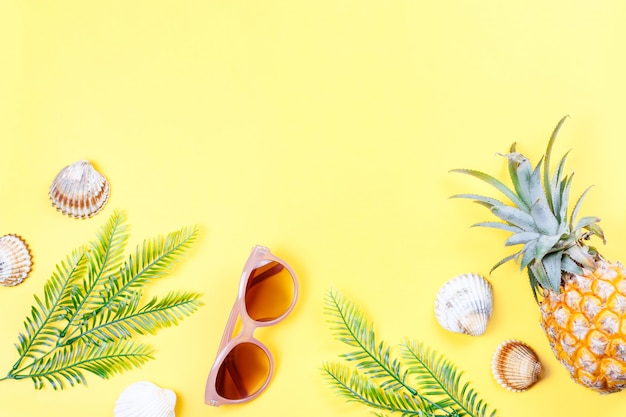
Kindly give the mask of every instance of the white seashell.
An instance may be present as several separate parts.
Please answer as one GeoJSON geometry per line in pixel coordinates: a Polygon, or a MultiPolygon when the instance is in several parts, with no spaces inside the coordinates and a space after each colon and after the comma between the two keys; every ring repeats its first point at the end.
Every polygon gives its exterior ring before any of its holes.
{"type": "Polygon", "coordinates": [[[114,413],[114,417],[175,417],[176,394],[170,389],[161,388],[153,383],[146,381],[139,381],[128,386],[120,395],[116,402],[114,413]]]}
{"type": "Polygon", "coordinates": [[[31,253],[27,244],[20,236],[13,234],[10,234],[0,237],[0,284],[4,286],[14,286],[19,284],[26,279],[32,268],[32,258],[31,253]]]}
{"type": "Polygon", "coordinates": [[[110,186],[107,178],[97,171],[95,169],[89,161],[81,160],[63,168],[54,179],[50,187],[49,192],[50,200],[55,207],[64,214],[76,218],[84,219],[92,216],[99,212],[104,206],[108,200],[110,192],[110,186]]]}
{"type": "Polygon", "coordinates": [[[492,360],[492,372],[497,382],[504,387],[511,391],[516,392],[525,391],[542,378],[543,374],[543,367],[536,353],[525,343],[518,340],[508,340],[499,345],[494,354],[492,360]]]}
{"type": "Polygon", "coordinates": [[[436,296],[434,309],[437,320],[443,328],[452,332],[477,336],[482,335],[485,331],[492,312],[493,303],[492,286],[485,278],[477,274],[469,273],[456,276],[444,284],[439,290],[436,296]]]}

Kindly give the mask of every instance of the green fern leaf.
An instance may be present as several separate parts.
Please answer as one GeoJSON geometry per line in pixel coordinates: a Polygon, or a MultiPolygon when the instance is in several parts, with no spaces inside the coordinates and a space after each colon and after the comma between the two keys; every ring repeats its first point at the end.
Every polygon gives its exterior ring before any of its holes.
{"type": "Polygon", "coordinates": [[[348,402],[358,402],[372,408],[388,412],[400,413],[407,416],[434,416],[431,406],[420,400],[420,398],[406,393],[382,388],[375,384],[372,379],[360,374],[357,370],[353,370],[344,365],[336,363],[325,363],[322,368],[324,376],[328,379],[338,395],[346,398],[348,402]]]}
{"type": "MultiPolygon", "coordinates": [[[[110,309],[92,318],[90,322],[86,324],[79,338],[95,344],[129,338],[136,334],[154,334],[160,329],[177,325],[179,321],[195,312],[203,304],[200,300],[201,294],[189,292],[183,293],[172,292],[160,300],[156,297],[152,298],[145,306],[139,309],[140,293],[128,298],[125,304],[118,306],[117,310],[110,309]]],[[[75,339],[67,343],[72,343],[75,339]]]]}
{"type": "Polygon", "coordinates": [[[129,236],[129,227],[125,224],[127,217],[125,213],[120,211],[115,211],[112,216],[97,235],[96,240],[90,243],[90,248],[89,252],[92,268],[97,271],[96,278],[107,277],[117,273],[120,266],[123,260],[124,251],[126,247],[129,236]]]}
{"type": "Polygon", "coordinates": [[[191,292],[172,292],[161,298],[155,297],[141,306],[142,289],[151,279],[165,277],[182,257],[197,235],[197,228],[184,228],[172,233],[146,241],[122,268],[123,252],[128,238],[125,213],[116,211],[102,228],[95,241],[76,250],[57,266],[55,271],[45,285],[43,297],[34,296],[35,302],[24,322],[25,331],[19,334],[16,346],[19,358],[5,377],[0,379],[31,379],[38,389],[50,384],[54,390],[85,383],[85,372],[104,378],[140,366],[152,357],[153,348],[127,340],[136,334],[155,334],[159,329],[176,325],[179,321],[195,312],[202,304],[199,293],[191,292]],[[132,264],[139,268],[128,267],[132,264]]]}
{"type": "Polygon", "coordinates": [[[71,386],[79,384],[87,384],[83,372],[90,372],[106,380],[115,374],[140,366],[151,359],[154,351],[151,347],[129,341],[120,342],[105,343],[98,345],[92,345],[79,342],[56,349],[51,353],[24,370],[24,374],[19,372],[13,377],[17,379],[28,378],[32,379],[37,389],[42,389],[47,381],[54,389],[64,389],[67,383],[71,386]]]}
{"type": "MultiPolygon", "coordinates": [[[[444,396],[448,398],[446,407],[453,407],[455,411],[461,415],[469,415],[479,417],[484,417],[487,412],[487,405],[483,400],[478,400],[476,392],[467,384],[461,385],[461,377],[462,373],[457,371],[456,367],[448,360],[422,343],[412,340],[406,340],[403,346],[403,356],[409,368],[409,372],[414,376],[418,384],[418,389],[426,395],[433,396],[444,396]]],[[[495,416],[495,409],[490,415],[495,416]]]]}
{"type": "Polygon", "coordinates": [[[127,215],[120,211],[115,211],[109,220],[100,230],[95,241],[89,243],[84,255],[87,259],[86,274],[81,283],[73,288],[66,326],[61,332],[63,337],[71,337],[82,323],[102,307],[101,292],[104,290],[111,273],[115,272],[121,266],[121,257],[128,238],[128,227],[124,224],[127,215]]]}
{"type": "MultiPolygon", "coordinates": [[[[336,291],[330,290],[326,295],[325,311],[330,317],[331,329],[337,339],[356,349],[348,353],[339,355],[349,363],[355,362],[353,369],[345,365],[334,363],[325,363],[322,367],[324,374],[338,394],[350,401],[355,401],[377,410],[379,416],[381,412],[397,413],[406,416],[424,416],[429,417],[452,416],[486,417],[489,407],[467,383],[462,383],[462,375],[451,362],[435,351],[416,341],[408,340],[401,346],[401,359],[394,359],[392,350],[383,342],[376,342],[373,325],[368,322],[362,311],[336,291]],[[415,382],[415,386],[409,385],[408,375],[415,382]]],[[[495,410],[489,416],[495,416],[495,410]]]]}
{"type": "Polygon", "coordinates": [[[166,276],[181,258],[185,252],[196,239],[198,231],[197,227],[186,227],[164,236],[160,236],[144,241],[142,245],[137,246],[134,254],[130,256],[117,275],[109,280],[107,290],[102,299],[103,305],[108,306],[118,303],[124,303],[125,298],[137,288],[141,287],[151,281],[166,276]]]}
{"type": "MultiPolygon", "coordinates": [[[[26,317],[24,324],[25,332],[18,335],[18,343],[16,347],[21,358],[35,358],[48,345],[55,342],[60,336],[60,331],[58,327],[58,321],[63,319],[67,314],[70,296],[73,286],[85,273],[84,247],[72,252],[66,260],[57,265],[57,269],[46,283],[44,287],[44,296],[43,301],[35,295],[36,305],[31,308],[31,315],[26,317]]],[[[14,365],[15,369],[20,366],[20,361],[14,365]]]]}
{"type": "Polygon", "coordinates": [[[373,325],[368,323],[362,311],[353,304],[347,301],[340,293],[331,290],[326,296],[326,311],[332,318],[332,328],[336,338],[352,347],[356,346],[357,350],[341,355],[348,361],[355,361],[357,368],[362,369],[365,374],[373,378],[382,378],[383,388],[394,389],[406,388],[412,395],[417,393],[405,383],[406,377],[406,372],[402,371],[399,361],[390,359],[390,349],[383,342],[377,343],[373,325]]]}

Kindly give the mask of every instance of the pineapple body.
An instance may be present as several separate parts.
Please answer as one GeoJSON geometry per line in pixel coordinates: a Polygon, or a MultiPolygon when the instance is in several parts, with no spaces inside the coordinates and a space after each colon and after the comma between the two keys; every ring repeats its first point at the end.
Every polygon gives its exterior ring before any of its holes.
{"type": "Polygon", "coordinates": [[[600,258],[593,269],[585,269],[583,274],[566,276],[560,293],[550,290],[545,290],[541,305],[542,325],[556,358],[565,366],[574,381],[602,393],[612,393],[626,388],[626,269],[619,263],[612,263],[600,258]]]}

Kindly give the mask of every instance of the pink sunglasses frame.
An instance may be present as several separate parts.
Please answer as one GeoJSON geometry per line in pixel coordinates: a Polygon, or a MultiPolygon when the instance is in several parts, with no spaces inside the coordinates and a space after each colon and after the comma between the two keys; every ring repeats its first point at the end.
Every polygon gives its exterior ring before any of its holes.
{"type": "Polygon", "coordinates": [[[269,248],[258,245],[253,248],[249,257],[244,266],[240,281],[238,296],[232,309],[226,325],[216,358],[208,376],[205,391],[205,403],[212,406],[218,406],[226,404],[238,404],[252,400],[262,393],[268,386],[274,372],[274,362],[272,354],[266,346],[252,335],[257,327],[265,327],[274,325],[280,322],[294,309],[298,296],[298,283],[296,275],[292,268],[285,262],[271,253],[269,248]],[[256,321],[249,316],[245,304],[245,297],[248,281],[254,269],[263,265],[263,261],[276,262],[285,268],[293,279],[294,291],[292,302],[288,308],[282,315],[271,321],[256,321]],[[270,369],[263,385],[255,392],[249,396],[238,400],[227,399],[218,394],[216,384],[218,373],[225,359],[235,347],[242,343],[249,343],[254,344],[262,349],[268,357],[270,369]],[[239,317],[241,318],[241,331],[232,338],[232,333],[239,317]]]}

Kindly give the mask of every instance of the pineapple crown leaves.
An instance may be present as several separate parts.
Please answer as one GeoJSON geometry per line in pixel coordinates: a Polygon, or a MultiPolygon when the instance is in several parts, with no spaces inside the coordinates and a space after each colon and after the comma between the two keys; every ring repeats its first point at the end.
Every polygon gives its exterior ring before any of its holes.
{"type": "Polygon", "coordinates": [[[560,290],[562,273],[580,274],[583,267],[591,267],[596,253],[594,248],[588,246],[584,243],[592,235],[597,235],[604,241],[604,235],[598,223],[600,219],[596,217],[583,217],[576,221],[582,203],[591,187],[587,188],[577,200],[568,216],[568,211],[573,174],[564,175],[564,167],[569,151],[561,158],[551,175],[550,167],[553,144],[567,116],[558,122],[549,139],[545,154],[533,169],[529,159],[516,150],[516,143],[512,144],[508,153],[502,156],[507,159],[512,188],[490,175],[482,172],[468,169],[455,169],[450,172],[466,174],[482,180],[500,191],[513,205],[508,205],[494,198],[473,194],[458,194],[451,197],[471,199],[489,209],[500,221],[481,222],[473,225],[500,229],[512,234],[505,242],[505,246],[523,246],[520,250],[496,263],[492,270],[511,260],[518,262],[521,269],[527,269],[533,294],[536,300],[540,288],[549,289],[558,293],[560,290]]]}
{"type": "Polygon", "coordinates": [[[367,406],[376,411],[377,415],[384,413],[396,413],[405,416],[469,416],[476,417],[495,416],[495,410],[489,414],[487,405],[467,383],[462,383],[462,375],[450,361],[422,343],[409,339],[399,346],[400,356],[394,358],[394,351],[383,341],[377,341],[373,324],[369,322],[361,310],[336,290],[330,290],[325,297],[325,312],[330,318],[329,322],[335,338],[349,346],[353,350],[340,356],[346,363],[325,362],[322,367],[323,374],[337,394],[347,399],[367,406]]]}
{"type": "Polygon", "coordinates": [[[188,227],[144,241],[125,261],[124,252],[128,239],[128,228],[125,224],[127,215],[117,210],[98,233],[95,240],[74,250],[59,264],[44,286],[43,297],[34,296],[35,302],[24,322],[24,332],[19,333],[16,345],[19,358],[4,379],[31,379],[38,390],[48,384],[57,389],[85,382],[85,371],[106,378],[141,365],[152,358],[153,348],[130,340],[134,335],[155,334],[159,329],[179,324],[180,320],[192,314],[203,304],[199,293],[174,291],[161,298],[154,297],[142,306],[142,290],[149,282],[167,275],[190,247],[198,233],[197,227],[188,227]]]}

